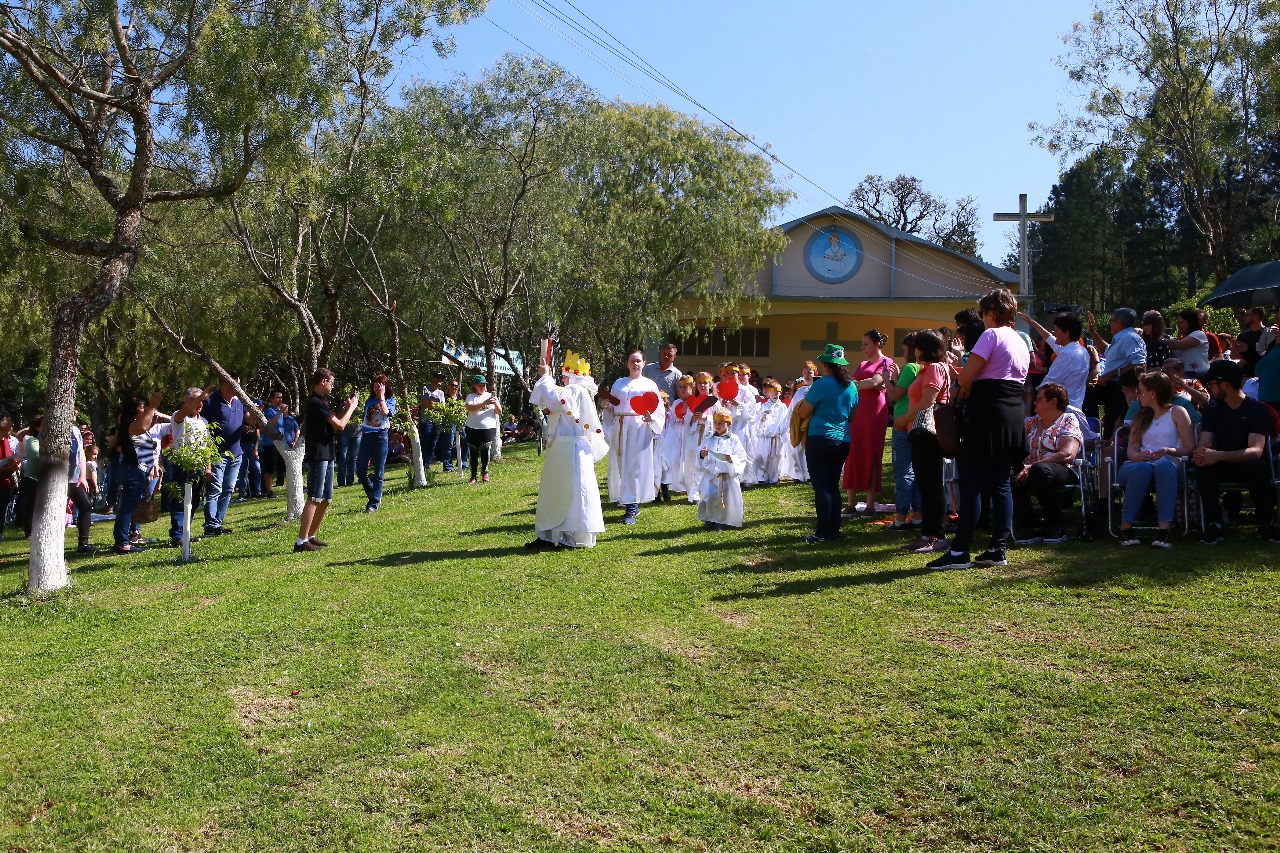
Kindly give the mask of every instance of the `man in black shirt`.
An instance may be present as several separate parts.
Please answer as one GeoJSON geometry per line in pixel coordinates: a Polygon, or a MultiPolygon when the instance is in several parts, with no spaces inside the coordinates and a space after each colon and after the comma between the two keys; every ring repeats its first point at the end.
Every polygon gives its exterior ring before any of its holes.
{"type": "Polygon", "coordinates": [[[1206,522],[1203,541],[1209,545],[1224,542],[1220,497],[1224,481],[1246,484],[1253,500],[1261,539],[1280,544],[1280,535],[1274,525],[1275,494],[1265,445],[1272,439],[1273,421],[1265,405],[1245,396],[1242,390],[1243,370],[1235,362],[1220,360],[1211,364],[1204,380],[1215,401],[1203,412],[1199,444],[1193,455],[1206,522]]]}
{"type": "Polygon", "coordinates": [[[336,417],[327,400],[334,390],[335,374],[324,368],[319,368],[312,377],[312,393],[306,402],[304,425],[304,463],[308,468],[307,499],[301,518],[299,536],[294,547],[294,552],[315,551],[326,546],[316,535],[332,497],[337,437],[346,426],[359,401],[358,393],[353,391],[343,416],[336,417]]]}
{"type": "Polygon", "coordinates": [[[1236,348],[1235,355],[1243,361],[1242,365],[1245,377],[1251,377],[1255,375],[1257,363],[1264,353],[1259,351],[1258,345],[1265,331],[1266,309],[1262,307],[1252,307],[1246,312],[1242,322],[1242,330],[1236,339],[1236,348]]]}

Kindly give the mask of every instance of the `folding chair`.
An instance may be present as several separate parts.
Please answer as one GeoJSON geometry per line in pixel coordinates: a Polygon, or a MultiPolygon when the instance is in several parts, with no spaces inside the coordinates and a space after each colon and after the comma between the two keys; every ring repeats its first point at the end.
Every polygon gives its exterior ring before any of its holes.
{"type": "MultiPolygon", "coordinates": [[[[1117,429],[1113,437],[1111,464],[1105,496],[1107,508],[1108,531],[1113,538],[1120,539],[1119,520],[1116,514],[1117,501],[1123,501],[1125,489],[1119,478],[1120,469],[1128,462],[1127,451],[1130,426],[1125,425],[1117,429]]],[[[1181,512],[1184,537],[1191,533],[1190,490],[1193,466],[1180,459],[1179,463],[1181,470],[1178,504],[1175,508],[1175,525],[1181,512]]],[[[1133,531],[1153,532],[1158,528],[1148,525],[1134,524],[1133,531]]]]}

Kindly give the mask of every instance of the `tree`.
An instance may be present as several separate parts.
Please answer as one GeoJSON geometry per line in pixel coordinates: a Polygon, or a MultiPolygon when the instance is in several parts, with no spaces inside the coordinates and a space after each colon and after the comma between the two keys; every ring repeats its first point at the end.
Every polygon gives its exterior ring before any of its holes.
{"type": "MultiPolygon", "coordinates": [[[[147,4],[92,1],[76,5],[51,5],[33,0],[15,0],[0,7],[0,135],[6,171],[34,174],[51,193],[15,191],[22,233],[50,251],[87,261],[87,283],[60,295],[53,321],[49,383],[41,445],[41,478],[31,550],[29,589],[42,592],[67,585],[62,522],[65,507],[66,471],[84,328],[117,299],[139,260],[145,242],[144,211],[157,205],[230,196],[244,184],[261,158],[293,148],[317,117],[325,115],[346,71],[341,60],[381,13],[395,21],[396,35],[423,36],[430,16],[443,23],[463,9],[481,8],[483,0],[450,0],[373,9],[366,2],[288,3],[267,0],[231,5],[211,0],[161,0],[147,4]],[[81,182],[94,193],[70,217],[65,192],[81,182]]],[[[383,55],[399,39],[384,32],[371,49],[383,55]]]]}
{"type": "Polygon", "coordinates": [[[969,195],[951,203],[926,191],[918,178],[902,174],[891,180],[869,174],[851,192],[847,202],[848,207],[874,220],[907,233],[919,235],[946,248],[977,258],[980,245],[977,237],[978,213],[975,199],[969,195]]]}
{"type": "MultiPolygon", "coordinates": [[[[1270,155],[1265,141],[1275,135],[1277,114],[1272,93],[1278,78],[1275,58],[1278,9],[1273,0],[1100,0],[1089,24],[1077,23],[1065,40],[1069,50],[1060,62],[1071,80],[1082,89],[1083,112],[1066,114],[1053,126],[1038,128],[1040,142],[1053,151],[1073,154],[1102,142],[1122,153],[1137,170],[1158,172],[1176,189],[1183,214],[1200,240],[1217,281],[1221,282],[1238,262],[1261,170],[1270,155]]],[[[1188,281],[1188,292],[1196,291],[1194,275],[1188,281]]]]}

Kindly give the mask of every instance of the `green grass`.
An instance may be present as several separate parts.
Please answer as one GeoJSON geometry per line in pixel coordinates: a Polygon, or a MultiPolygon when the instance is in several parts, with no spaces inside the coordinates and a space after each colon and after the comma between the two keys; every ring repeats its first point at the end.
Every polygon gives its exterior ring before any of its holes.
{"type": "MultiPolygon", "coordinates": [[[[40,602],[13,593],[0,606],[0,850],[265,850],[872,849],[1072,850],[1275,849],[1280,842],[1280,766],[1277,555],[1244,535],[1215,550],[1179,540],[1171,552],[1079,543],[1014,552],[1009,568],[931,573],[893,548],[902,537],[856,522],[837,546],[806,547],[812,492],[795,484],[747,492],[748,527],[737,533],[704,533],[687,503],[645,507],[634,529],[611,507],[599,546],[591,552],[527,553],[540,460],[525,448],[509,453],[487,486],[471,487],[444,476],[431,489],[407,492],[403,468],[393,470],[383,511],[366,517],[359,489],[342,489],[321,535],[335,544],[321,554],[291,554],[295,526],[279,523],[282,501],[232,506],[234,535],[196,545],[201,562],[179,567],[172,549],[74,562],[72,590],[40,602]]],[[[11,532],[0,548],[0,590],[20,588],[25,544],[11,532]]]]}

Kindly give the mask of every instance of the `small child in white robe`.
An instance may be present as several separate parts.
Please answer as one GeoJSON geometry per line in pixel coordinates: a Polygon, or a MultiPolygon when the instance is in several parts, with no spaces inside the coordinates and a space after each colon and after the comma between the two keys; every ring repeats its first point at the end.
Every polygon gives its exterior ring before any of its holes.
{"type": "Polygon", "coordinates": [[[684,448],[684,460],[685,490],[688,503],[697,504],[700,497],[701,472],[698,467],[698,452],[705,437],[713,432],[710,409],[700,412],[694,411],[709,399],[714,399],[714,379],[708,372],[700,372],[695,376],[694,391],[686,401],[686,409],[683,420],[683,428],[685,433],[684,448]]]}
{"type": "Polygon", "coordinates": [[[766,400],[761,403],[757,417],[755,458],[755,468],[761,484],[775,484],[779,482],[784,449],[790,451],[789,434],[790,410],[780,401],[781,385],[775,380],[767,380],[764,389],[766,400]]]}
{"type": "Polygon", "coordinates": [[[713,416],[714,431],[704,439],[698,451],[698,467],[702,474],[700,487],[699,516],[708,530],[725,530],[731,527],[742,528],[744,515],[743,498],[740,480],[750,461],[749,457],[738,436],[729,431],[733,418],[727,409],[716,409],[713,416]]]}

